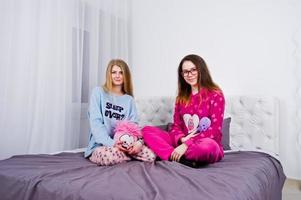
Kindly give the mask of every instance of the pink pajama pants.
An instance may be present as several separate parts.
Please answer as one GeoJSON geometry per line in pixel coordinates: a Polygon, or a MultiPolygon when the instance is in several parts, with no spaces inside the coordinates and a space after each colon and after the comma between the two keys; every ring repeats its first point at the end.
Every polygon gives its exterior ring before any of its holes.
{"type": "Polygon", "coordinates": [[[138,154],[129,156],[115,147],[111,147],[101,146],[95,149],[92,154],[89,158],[90,161],[98,165],[106,166],[113,165],[131,160],[131,158],[134,158],[141,161],[148,162],[152,162],[155,160],[156,156],[153,152],[152,150],[145,146],[143,146],[141,150],[138,154]]]}
{"type": "MultiPolygon", "coordinates": [[[[193,142],[189,145],[185,154],[185,158],[189,160],[196,161],[204,163],[213,163],[218,161],[222,159],[223,155],[224,155],[222,147],[220,147],[216,141],[210,138],[201,138],[197,139],[193,139],[193,142]]],[[[153,150],[155,154],[163,160],[168,160],[175,147],[172,145],[172,141],[168,132],[162,130],[156,127],[147,126],[142,129],[144,140],[148,147],[153,150]]]]}

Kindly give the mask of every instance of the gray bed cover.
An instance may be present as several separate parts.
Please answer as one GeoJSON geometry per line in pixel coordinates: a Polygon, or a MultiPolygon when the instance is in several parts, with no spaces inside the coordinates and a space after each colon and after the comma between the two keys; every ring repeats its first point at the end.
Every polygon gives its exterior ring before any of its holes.
{"type": "Polygon", "coordinates": [[[0,200],[17,200],[21,199],[30,200],[52,200],[56,199],[65,200],[77,200],[88,199],[92,200],[101,199],[131,200],[136,199],[162,199],[166,200],[173,199],[188,200],[193,199],[216,200],[274,200],[281,199],[281,191],[285,180],[285,176],[281,165],[276,159],[267,154],[263,153],[247,151],[226,153],[224,159],[220,162],[197,169],[190,168],[175,162],[159,161],[155,164],[133,161],[113,166],[100,167],[93,164],[83,157],[83,153],[64,153],[53,155],[25,155],[15,156],[6,160],[0,161],[0,200]]]}

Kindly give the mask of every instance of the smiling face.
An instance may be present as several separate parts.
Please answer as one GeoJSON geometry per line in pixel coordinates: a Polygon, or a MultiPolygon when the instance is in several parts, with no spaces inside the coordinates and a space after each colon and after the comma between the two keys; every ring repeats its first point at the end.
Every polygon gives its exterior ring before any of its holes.
{"type": "Polygon", "coordinates": [[[121,137],[120,135],[119,141],[122,142],[122,146],[127,149],[131,147],[132,147],[135,142],[135,140],[134,136],[130,135],[130,133],[124,133],[121,137]]]}
{"type": "Polygon", "coordinates": [[[122,86],[124,82],[123,76],[123,72],[121,68],[119,66],[115,65],[112,67],[111,74],[112,78],[112,82],[113,86],[122,86]]]}
{"type": "Polygon", "coordinates": [[[121,90],[123,94],[127,94],[131,96],[133,96],[133,91],[131,75],[129,68],[126,62],[120,59],[112,59],[108,64],[106,71],[106,79],[105,83],[103,87],[106,92],[111,92],[116,89],[121,88],[121,90]]]}
{"type": "Polygon", "coordinates": [[[198,71],[196,66],[191,61],[187,60],[188,61],[184,61],[182,65],[182,75],[185,81],[192,87],[197,87],[198,81],[198,71]]]}

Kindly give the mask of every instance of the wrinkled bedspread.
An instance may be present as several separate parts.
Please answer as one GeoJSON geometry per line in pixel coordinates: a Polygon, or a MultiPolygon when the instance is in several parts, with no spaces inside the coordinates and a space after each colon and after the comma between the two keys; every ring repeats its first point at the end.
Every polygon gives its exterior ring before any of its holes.
{"type": "Polygon", "coordinates": [[[5,200],[17,200],[21,199],[30,200],[52,200],[56,199],[65,200],[69,199],[76,200],[87,199],[91,200],[102,199],[130,200],[137,199],[159,199],[166,200],[173,199],[188,200],[193,199],[216,200],[274,200],[281,199],[281,192],[285,178],[281,164],[274,158],[268,154],[248,151],[226,153],[224,159],[220,162],[195,169],[182,165],[176,162],[162,161],[158,161],[154,164],[133,161],[113,166],[96,166],[83,157],[83,153],[62,153],[54,155],[26,155],[14,156],[8,159],[0,161],[0,199],[5,200]]]}

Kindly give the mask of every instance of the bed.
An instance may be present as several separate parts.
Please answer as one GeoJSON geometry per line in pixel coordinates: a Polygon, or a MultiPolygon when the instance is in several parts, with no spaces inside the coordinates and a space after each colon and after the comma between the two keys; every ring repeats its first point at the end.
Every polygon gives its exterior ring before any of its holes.
{"type": "MultiPolygon", "coordinates": [[[[83,152],[64,152],[56,154],[22,155],[17,155],[5,160],[0,161],[0,199],[11,199],[15,200],[22,199],[34,200],[39,199],[60,199],[64,200],[71,199],[179,199],[195,199],[216,200],[220,199],[233,200],[275,200],[280,199],[285,177],[278,155],[278,129],[278,101],[271,97],[237,96],[233,96],[226,99],[226,118],[231,119],[226,124],[224,120],[223,133],[226,139],[222,143],[227,148],[224,159],[220,162],[196,169],[188,167],[176,162],[160,161],[153,163],[148,163],[133,161],[113,166],[96,166],[83,157],[83,152]]],[[[150,124],[166,128],[172,119],[174,99],[170,97],[154,97],[150,98],[137,99],[137,106],[140,117],[140,126],[150,124]]]]}

